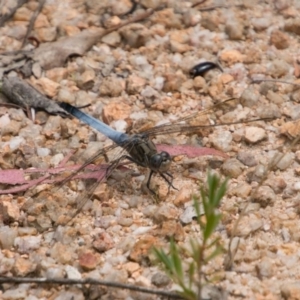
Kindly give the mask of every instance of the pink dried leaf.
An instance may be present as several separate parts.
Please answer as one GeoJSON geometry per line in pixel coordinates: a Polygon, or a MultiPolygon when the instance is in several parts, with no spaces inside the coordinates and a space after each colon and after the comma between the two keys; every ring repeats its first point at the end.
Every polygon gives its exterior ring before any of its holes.
{"type": "Polygon", "coordinates": [[[224,158],[228,158],[227,154],[221,151],[211,148],[202,147],[187,145],[169,145],[159,144],[161,145],[156,145],[158,150],[161,151],[165,151],[169,153],[170,155],[174,156],[181,155],[185,155],[191,158],[209,155],[216,156],[220,156],[224,158]]]}

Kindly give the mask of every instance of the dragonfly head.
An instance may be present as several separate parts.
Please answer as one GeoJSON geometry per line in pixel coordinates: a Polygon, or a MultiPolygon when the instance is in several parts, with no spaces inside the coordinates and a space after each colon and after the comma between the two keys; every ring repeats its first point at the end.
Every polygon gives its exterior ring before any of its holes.
{"type": "Polygon", "coordinates": [[[158,171],[164,173],[162,172],[167,172],[170,166],[171,162],[171,158],[170,154],[164,151],[160,152],[162,153],[157,153],[151,156],[149,164],[151,169],[156,172],[158,171]]]}

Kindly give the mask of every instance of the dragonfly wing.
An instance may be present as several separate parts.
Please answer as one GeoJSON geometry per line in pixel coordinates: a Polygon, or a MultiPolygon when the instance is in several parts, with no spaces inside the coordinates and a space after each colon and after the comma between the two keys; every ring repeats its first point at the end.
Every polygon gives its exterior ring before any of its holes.
{"type": "Polygon", "coordinates": [[[157,126],[141,132],[140,133],[146,136],[153,137],[158,135],[162,135],[174,133],[184,133],[188,132],[191,133],[196,132],[202,129],[212,128],[212,127],[228,125],[247,123],[255,122],[260,121],[269,121],[274,119],[272,118],[257,118],[246,120],[242,120],[224,123],[213,124],[199,125],[190,125],[189,122],[195,120],[200,117],[216,111],[221,108],[229,104],[233,104],[238,98],[230,98],[226,100],[221,102],[220,102],[209,108],[183,117],[178,119],[174,122],[170,122],[162,125],[157,126]]]}

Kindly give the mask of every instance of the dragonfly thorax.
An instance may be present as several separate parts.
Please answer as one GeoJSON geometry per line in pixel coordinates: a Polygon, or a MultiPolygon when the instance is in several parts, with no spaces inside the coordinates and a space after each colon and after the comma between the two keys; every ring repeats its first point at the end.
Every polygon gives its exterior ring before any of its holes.
{"type": "Polygon", "coordinates": [[[167,172],[170,166],[171,162],[171,157],[169,153],[164,151],[163,152],[152,155],[149,161],[149,166],[153,171],[158,172],[163,172],[161,173],[167,172]]]}

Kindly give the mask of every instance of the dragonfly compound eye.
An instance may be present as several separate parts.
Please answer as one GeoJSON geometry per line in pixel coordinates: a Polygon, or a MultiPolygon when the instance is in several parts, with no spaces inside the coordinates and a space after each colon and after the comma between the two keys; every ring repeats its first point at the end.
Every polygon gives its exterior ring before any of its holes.
{"type": "Polygon", "coordinates": [[[165,172],[168,170],[171,163],[171,157],[168,152],[162,151],[164,152],[158,153],[156,154],[151,157],[150,162],[151,169],[155,171],[165,172]]]}

